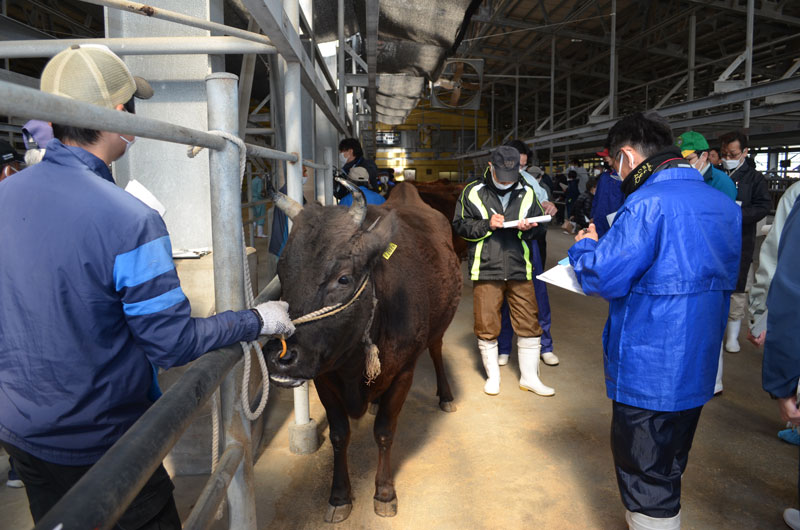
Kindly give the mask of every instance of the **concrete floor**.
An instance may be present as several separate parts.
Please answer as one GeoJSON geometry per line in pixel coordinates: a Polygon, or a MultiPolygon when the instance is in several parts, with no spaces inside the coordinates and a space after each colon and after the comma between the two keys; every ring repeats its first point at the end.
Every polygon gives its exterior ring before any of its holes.
{"type": "MultiPolygon", "coordinates": [[[[413,386],[401,414],[393,451],[393,468],[399,503],[398,516],[386,520],[374,515],[372,502],[377,451],[372,436],[372,415],[351,422],[350,475],[355,498],[351,517],[335,527],[345,529],[387,529],[430,528],[458,530],[492,528],[625,529],[623,510],[616,487],[609,444],[610,402],[605,396],[600,338],[608,305],[603,300],[583,297],[555,288],[550,289],[555,346],[562,363],[557,367],[542,366],[542,381],[556,389],[555,397],[545,398],[519,390],[516,357],[502,371],[501,395],[491,397],[482,393],[483,375],[472,331],[472,284],[466,281],[459,311],[445,338],[444,355],[458,410],[450,415],[438,409],[433,366],[426,353],[420,358],[413,386]]],[[[782,509],[797,502],[798,449],[778,440],[775,433],[782,427],[775,404],[760,388],[761,354],[743,339],[741,354],[725,354],[724,394],[705,405],[683,483],[683,527],[689,529],[783,529],[782,509]]],[[[288,452],[287,426],[292,420],[292,392],[272,387],[264,449],[256,466],[258,528],[293,529],[323,528],[332,471],[332,453],[323,409],[312,389],[312,417],[318,421],[321,447],[314,455],[300,456],[288,452]]],[[[24,491],[0,487],[0,530],[30,527],[24,491]]],[[[187,515],[206,477],[177,477],[176,496],[182,516],[187,515]]],[[[550,265],[565,255],[572,238],[554,228],[548,236],[550,265]]]]}

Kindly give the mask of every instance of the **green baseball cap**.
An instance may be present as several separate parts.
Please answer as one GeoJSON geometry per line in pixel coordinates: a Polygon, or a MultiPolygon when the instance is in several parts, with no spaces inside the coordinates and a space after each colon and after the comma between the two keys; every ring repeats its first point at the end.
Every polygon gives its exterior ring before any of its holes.
{"type": "Polygon", "coordinates": [[[687,131],[678,137],[675,144],[681,151],[681,155],[685,157],[696,151],[705,151],[709,149],[709,144],[703,135],[694,131],[687,131]]]}

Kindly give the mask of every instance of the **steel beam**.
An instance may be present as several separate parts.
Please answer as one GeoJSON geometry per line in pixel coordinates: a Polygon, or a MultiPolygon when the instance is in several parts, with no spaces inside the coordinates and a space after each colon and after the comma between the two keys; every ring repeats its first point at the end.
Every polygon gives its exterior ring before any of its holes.
{"type": "Polygon", "coordinates": [[[85,39],[29,40],[0,42],[0,57],[11,58],[51,57],[73,45],[100,44],[105,45],[119,56],[132,55],[243,54],[276,54],[275,47],[235,37],[217,36],[215,37],[152,37],[130,38],[85,39]]]}
{"type": "Polygon", "coordinates": [[[662,98],[653,108],[655,110],[660,109],[687,81],[689,76],[687,75],[681,78],[662,98]]]}
{"type": "MultiPolygon", "coordinates": [[[[746,42],[745,81],[746,86],[750,87],[752,83],[753,40],[754,22],[754,0],[747,0],[747,7],[746,42]]],[[[744,101],[744,110],[743,125],[744,129],[748,129],[750,125],[750,100],[744,101]]]]}
{"type": "Polygon", "coordinates": [[[17,40],[40,39],[55,39],[55,37],[28,25],[4,15],[0,15],[0,38],[3,40],[17,40]]]}
{"type": "Polygon", "coordinates": [[[617,61],[616,48],[616,20],[617,0],[612,0],[611,5],[611,20],[610,43],[609,90],[609,115],[612,119],[616,117],[617,109],[617,69],[616,65],[617,61]]]}
{"type": "Polygon", "coordinates": [[[687,90],[687,100],[690,101],[694,99],[695,78],[696,50],[696,15],[693,11],[689,18],[689,31],[688,54],[688,67],[687,90]]]}
{"type": "Polygon", "coordinates": [[[278,51],[287,62],[296,62],[300,63],[301,81],[302,85],[329,120],[343,133],[346,131],[345,121],[338,114],[314,68],[313,64],[305,52],[295,25],[290,24],[280,2],[276,0],[242,0],[243,4],[247,7],[253,17],[278,51]]]}
{"type": "Polygon", "coordinates": [[[377,148],[376,137],[376,123],[377,65],[378,28],[379,20],[379,0],[365,0],[366,6],[366,45],[367,67],[368,82],[367,95],[367,101],[371,111],[371,132],[369,133],[372,137],[371,145],[373,146],[373,152],[370,153],[373,157],[377,148]]]}
{"type": "MultiPolygon", "coordinates": [[[[741,14],[746,16],[749,9],[740,7],[731,2],[708,0],[687,0],[691,3],[702,5],[705,9],[712,10],[724,10],[741,14]]],[[[796,26],[800,27],[800,18],[789,16],[760,9],[753,9],[754,16],[771,20],[787,25],[796,26]]]]}
{"type": "MultiPolygon", "coordinates": [[[[338,101],[338,109],[341,122],[345,124],[346,108],[345,59],[345,53],[346,47],[344,25],[344,16],[345,11],[344,6],[344,0],[338,0],[338,15],[337,19],[338,37],[337,60],[338,101]]],[[[347,130],[340,130],[343,134],[347,135],[347,130]]]]}

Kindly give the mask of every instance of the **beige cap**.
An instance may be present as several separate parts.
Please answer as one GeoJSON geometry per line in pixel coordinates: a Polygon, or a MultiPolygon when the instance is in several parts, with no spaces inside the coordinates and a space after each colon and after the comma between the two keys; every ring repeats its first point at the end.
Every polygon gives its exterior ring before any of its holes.
{"type": "Polygon", "coordinates": [[[358,166],[360,167],[354,167],[349,170],[348,176],[350,179],[358,184],[367,184],[369,181],[369,177],[368,172],[365,168],[358,166]]]}
{"type": "Polygon", "coordinates": [[[142,99],[147,99],[153,96],[153,89],[146,80],[133,76],[123,61],[105,45],[85,44],[72,46],[54,56],[46,65],[41,77],[40,87],[42,91],[114,109],[130,100],[132,96],[142,99]]]}

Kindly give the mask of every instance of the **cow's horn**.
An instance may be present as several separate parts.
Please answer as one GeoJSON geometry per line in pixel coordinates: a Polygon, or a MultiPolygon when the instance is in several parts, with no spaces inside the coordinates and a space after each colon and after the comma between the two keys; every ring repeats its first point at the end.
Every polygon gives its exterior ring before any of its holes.
{"type": "Polygon", "coordinates": [[[270,179],[266,179],[267,183],[266,188],[267,196],[273,201],[274,205],[286,214],[289,219],[292,219],[302,211],[303,207],[302,205],[287,195],[275,190],[270,179]]]}
{"type": "Polygon", "coordinates": [[[360,227],[366,216],[366,201],[363,193],[361,189],[353,184],[347,179],[339,177],[335,177],[337,181],[351,192],[353,199],[352,204],[349,210],[355,224],[360,227]]]}

